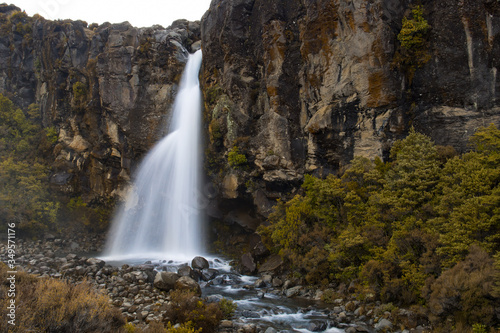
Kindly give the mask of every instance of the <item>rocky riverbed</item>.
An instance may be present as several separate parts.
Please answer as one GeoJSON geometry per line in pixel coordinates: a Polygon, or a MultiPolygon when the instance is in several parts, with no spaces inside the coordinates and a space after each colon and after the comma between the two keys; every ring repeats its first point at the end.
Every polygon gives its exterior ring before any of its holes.
{"type": "MultiPolygon", "coordinates": [[[[152,321],[165,321],[169,302],[168,291],[172,289],[191,289],[204,297],[207,302],[217,302],[223,297],[233,300],[238,306],[233,319],[222,321],[219,330],[225,332],[259,332],[272,333],[277,331],[322,332],[423,332],[430,331],[426,326],[426,317],[415,312],[374,301],[369,297],[361,301],[349,295],[349,286],[344,286],[323,290],[302,285],[300,279],[291,279],[268,272],[262,272],[257,276],[251,277],[242,275],[222,260],[197,257],[188,263],[178,263],[162,261],[148,261],[135,265],[111,265],[96,257],[101,249],[105,239],[99,235],[75,239],[61,239],[48,235],[43,241],[18,240],[16,244],[16,262],[19,269],[38,276],[65,279],[75,284],[85,279],[110,297],[112,304],[120,309],[129,322],[142,327],[152,321]]],[[[7,247],[3,242],[0,246],[0,260],[7,262],[8,257],[7,247]]]]}

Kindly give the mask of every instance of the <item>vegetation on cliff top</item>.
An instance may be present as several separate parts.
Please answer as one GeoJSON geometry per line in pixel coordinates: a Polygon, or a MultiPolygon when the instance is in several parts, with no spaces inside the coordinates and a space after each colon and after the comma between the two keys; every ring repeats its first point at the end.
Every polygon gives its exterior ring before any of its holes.
{"type": "Polygon", "coordinates": [[[470,138],[471,151],[460,156],[435,145],[428,137],[412,130],[408,137],[395,143],[391,150],[391,161],[386,163],[360,158],[354,159],[349,169],[339,178],[332,175],[322,180],[306,175],[302,193],[287,202],[279,202],[266,227],[261,227],[260,232],[269,247],[280,254],[297,274],[312,284],[322,284],[357,281],[359,295],[375,294],[380,301],[403,305],[420,304],[425,306],[434,325],[450,332],[452,323],[468,326],[479,324],[495,328],[499,323],[494,311],[499,305],[499,273],[493,264],[496,257],[498,269],[500,254],[500,130],[492,125],[481,129],[470,138]]]}

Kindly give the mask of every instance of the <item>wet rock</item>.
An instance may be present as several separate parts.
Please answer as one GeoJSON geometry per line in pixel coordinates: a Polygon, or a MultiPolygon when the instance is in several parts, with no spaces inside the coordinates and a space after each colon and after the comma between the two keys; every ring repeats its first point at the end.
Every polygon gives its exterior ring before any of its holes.
{"type": "Polygon", "coordinates": [[[268,327],[265,331],[264,333],[277,333],[276,329],[275,329],[272,327],[268,327]]]}
{"type": "Polygon", "coordinates": [[[245,311],[242,311],[241,315],[246,318],[260,318],[260,314],[258,312],[247,310],[243,310],[245,311]]]}
{"type": "Polygon", "coordinates": [[[199,269],[201,270],[209,268],[209,262],[205,258],[198,256],[192,259],[191,266],[193,269],[199,269]]]}
{"type": "Polygon", "coordinates": [[[245,253],[241,258],[241,273],[244,274],[253,274],[256,270],[257,267],[251,253],[245,253]]]}
{"type": "Polygon", "coordinates": [[[193,269],[191,267],[186,265],[178,268],[177,273],[180,276],[188,276],[193,277],[191,276],[193,269]]]}
{"type": "Polygon", "coordinates": [[[216,269],[212,269],[208,268],[207,269],[203,269],[201,272],[201,278],[205,281],[209,281],[213,279],[217,276],[218,272],[216,269]]]}
{"type": "Polygon", "coordinates": [[[169,272],[158,272],[156,275],[153,283],[154,287],[158,288],[159,290],[168,291],[172,290],[176,286],[176,282],[178,281],[180,277],[177,273],[169,272]]]}
{"type": "Polygon", "coordinates": [[[318,332],[326,330],[327,326],[328,326],[326,322],[322,321],[312,321],[307,325],[307,329],[310,331],[314,332],[318,332]]]}
{"type": "Polygon", "coordinates": [[[181,276],[175,283],[175,289],[178,290],[189,290],[194,292],[197,296],[201,296],[202,293],[200,285],[193,279],[187,276],[181,276]]]}

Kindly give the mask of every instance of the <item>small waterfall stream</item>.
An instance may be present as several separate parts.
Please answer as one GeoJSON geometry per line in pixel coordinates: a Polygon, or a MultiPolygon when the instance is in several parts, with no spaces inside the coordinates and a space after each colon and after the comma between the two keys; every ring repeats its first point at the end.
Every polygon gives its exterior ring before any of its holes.
{"type": "Polygon", "coordinates": [[[202,58],[201,49],[189,57],[174,104],[172,117],[168,133],[148,154],[140,166],[131,190],[116,216],[109,235],[104,256],[115,259],[134,258],[190,259],[203,253],[201,234],[202,218],[196,199],[199,192],[201,155],[200,139],[201,127],[201,108],[202,100],[198,77],[202,58]]]}

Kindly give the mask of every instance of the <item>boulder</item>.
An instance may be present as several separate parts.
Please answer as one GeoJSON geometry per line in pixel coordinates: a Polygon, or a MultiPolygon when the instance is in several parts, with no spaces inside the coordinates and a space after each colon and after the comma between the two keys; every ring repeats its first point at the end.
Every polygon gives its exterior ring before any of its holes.
{"type": "Polygon", "coordinates": [[[193,279],[187,276],[181,276],[175,283],[175,289],[178,290],[189,290],[194,292],[197,296],[201,296],[201,294],[202,294],[200,285],[193,279]]]}
{"type": "Polygon", "coordinates": [[[392,329],[393,325],[390,321],[384,318],[383,318],[374,326],[377,332],[384,332],[388,331],[392,329]]]}
{"type": "Polygon", "coordinates": [[[255,273],[257,267],[256,266],[254,259],[251,254],[252,253],[245,253],[241,258],[241,273],[244,274],[251,274],[255,273]]]}
{"type": "Polygon", "coordinates": [[[198,256],[192,259],[191,266],[193,269],[199,269],[201,270],[209,268],[209,264],[207,260],[205,258],[198,256]]]}
{"type": "Polygon", "coordinates": [[[195,280],[195,281],[199,281],[201,278],[201,273],[199,269],[193,269],[189,266],[183,266],[178,269],[178,274],[181,276],[188,276],[195,280]]]}
{"type": "Polygon", "coordinates": [[[169,291],[173,289],[176,285],[176,281],[178,281],[180,277],[177,273],[169,272],[158,272],[155,277],[153,284],[157,289],[164,291],[169,291]]]}
{"type": "Polygon", "coordinates": [[[212,269],[208,268],[207,269],[203,269],[201,272],[201,278],[205,281],[209,281],[213,279],[217,276],[218,272],[216,269],[212,269]]]}
{"type": "Polygon", "coordinates": [[[253,254],[256,258],[263,257],[269,254],[269,250],[267,248],[262,242],[263,241],[259,241],[254,247],[253,250],[253,254]]]}
{"type": "Polygon", "coordinates": [[[286,297],[292,297],[297,296],[300,292],[302,288],[302,286],[295,286],[297,287],[293,287],[287,290],[286,291],[285,293],[286,297]]]}
{"type": "Polygon", "coordinates": [[[269,272],[274,273],[276,273],[280,271],[283,264],[283,262],[280,256],[276,254],[275,254],[273,255],[272,255],[261,265],[259,269],[259,273],[269,272]]]}
{"type": "Polygon", "coordinates": [[[99,269],[103,267],[104,267],[105,263],[104,261],[96,258],[90,258],[86,260],[86,263],[89,265],[96,265],[99,269]]]}

